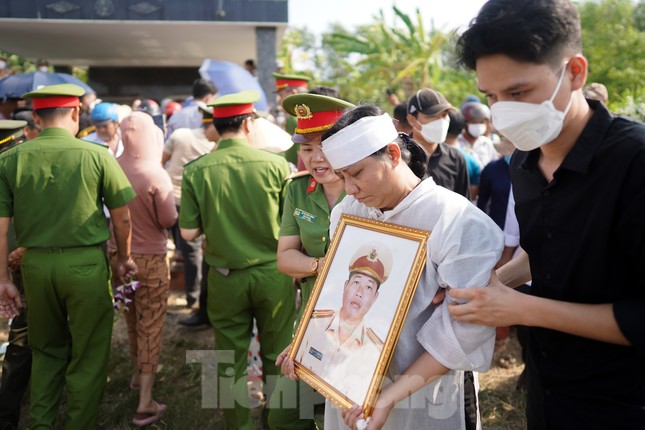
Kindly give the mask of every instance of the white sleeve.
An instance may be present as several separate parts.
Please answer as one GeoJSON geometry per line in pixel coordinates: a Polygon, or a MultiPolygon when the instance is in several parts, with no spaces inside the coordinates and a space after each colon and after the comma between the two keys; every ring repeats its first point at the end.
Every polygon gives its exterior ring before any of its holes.
{"type": "MultiPolygon", "coordinates": [[[[487,285],[493,268],[501,256],[503,245],[503,234],[494,222],[482,212],[473,206],[464,208],[460,213],[445,213],[432,231],[428,244],[428,263],[436,267],[436,279],[440,287],[461,288],[483,287],[487,285]]],[[[426,350],[443,365],[451,369],[463,370],[486,371],[491,363],[494,346],[495,328],[474,324],[458,322],[451,317],[447,307],[451,300],[447,295],[445,301],[439,306],[417,334],[417,339],[426,350]]]]}
{"type": "Polygon", "coordinates": [[[514,209],[515,203],[512,188],[511,188],[509,196],[504,227],[504,245],[508,247],[518,247],[520,242],[520,237],[519,226],[517,218],[514,209]]]}

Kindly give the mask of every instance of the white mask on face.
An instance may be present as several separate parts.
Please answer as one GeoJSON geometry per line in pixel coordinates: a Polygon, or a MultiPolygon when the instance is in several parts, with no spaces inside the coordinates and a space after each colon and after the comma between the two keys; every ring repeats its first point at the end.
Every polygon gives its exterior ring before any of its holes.
{"type": "Polygon", "coordinates": [[[38,68],[39,71],[45,73],[49,72],[48,71],[48,67],[46,66],[42,66],[38,68]]]}
{"type": "Polygon", "coordinates": [[[554,106],[553,102],[559,90],[567,68],[567,63],[563,68],[559,81],[550,99],[538,104],[522,102],[504,101],[498,102],[492,105],[491,109],[493,126],[506,137],[521,151],[530,151],[554,140],[562,131],[564,119],[571,106],[573,99],[572,94],[564,112],[558,111],[554,106]]]}
{"type": "Polygon", "coordinates": [[[434,143],[442,143],[445,141],[450,123],[450,119],[447,115],[446,117],[434,120],[426,124],[421,124],[421,130],[420,132],[422,136],[427,142],[434,143]]]}
{"type": "Polygon", "coordinates": [[[5,61],[1,60],[0,61],[0,69],[4,69],[7,65],[7,63],[5,61]]]}
{"type": "Polygon", "coordinates": [[[471,136],[477,138],[483,135],[486,131],[486,124],[468,124],[467,126],[468,132],[471,136]]]}

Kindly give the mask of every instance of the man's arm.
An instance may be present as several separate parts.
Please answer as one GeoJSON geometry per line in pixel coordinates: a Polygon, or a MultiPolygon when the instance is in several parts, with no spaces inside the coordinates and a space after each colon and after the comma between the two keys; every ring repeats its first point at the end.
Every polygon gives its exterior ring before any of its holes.
{"type": "Polygon", "coordinates": [[[200,235],[202,234],[202,230],[201,228],[189,229],[184,228],[180,228],[180,232],[183,239],[187,241],[190,241],[195,239],[200,235]]]}
{"type": "Polygon", "coordinates": [[[6,318],[13,318],[19,314],[19,309],[23,306],[21,301],[19,292],[10,278],[8,266],[8,234],[11,218],[7,217],[0,217],[0,315],[6,318]]]}
{"type": "Polygon", "coordinates": [[[127,204],[120,207],[109,210],[113,226],[115,240],[117,248],[117,259],[116,266],[112,268],[115,272],[120,283],[126,283],[137,271],[136,265],[131,258],[130,252],[131,240],[131,227],[129,210],[127,204]]]}
{"type": "Polygon", "coordinates": [[[463,304],[453,303],[449,304],[449,312],[457,321],[493,326],[523,325],[550,329],[603,342],[621,345],[632,345],[619,328],[614,315],[612,304],[583,304],[559,301],[523,294],[501,283],[494,272],[489,285],[484,288],[478,288],[451,290],[448,294],[454,299],[468,302],[463,304]]]}

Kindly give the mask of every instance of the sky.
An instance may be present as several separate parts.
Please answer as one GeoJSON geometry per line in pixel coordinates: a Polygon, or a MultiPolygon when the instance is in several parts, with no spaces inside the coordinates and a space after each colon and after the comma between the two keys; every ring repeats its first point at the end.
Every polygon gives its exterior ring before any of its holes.
{"type": "Polygon", "coordinates": [[[289,0],[289,25],[297,27],[307,27],[310,31],[319,34],[327,30],[329,25],[335,22],[343,24],[346,28],[351,29],[358,25],[373,22],[373,18],[382,9],[386,14],[386,22],[392,23],[392,5],[395,5],[406,14],[414,16],[416,8],[420,9],[425,24],[432,20],[436,29],[450,31],[462,26],[466,26],[477,13],[486,0],[289,0]]]}

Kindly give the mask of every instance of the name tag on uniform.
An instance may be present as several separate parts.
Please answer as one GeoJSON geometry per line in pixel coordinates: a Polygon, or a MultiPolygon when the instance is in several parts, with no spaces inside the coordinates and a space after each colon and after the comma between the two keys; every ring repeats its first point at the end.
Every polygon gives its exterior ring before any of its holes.
{"type": "Polygon", "coordinates": [[[319,351],[312,347],[310,347],[309,354],[315,357],[316,359],[321,360],[322,360],[323,354],[319,351]]]}
{"type": "Polygon", "coordinates": [[[293,211],[293,216],[302,219],[311,223],[314,223],[317,218],[316,216],[301,209],[297,208],[293,211]]]}

